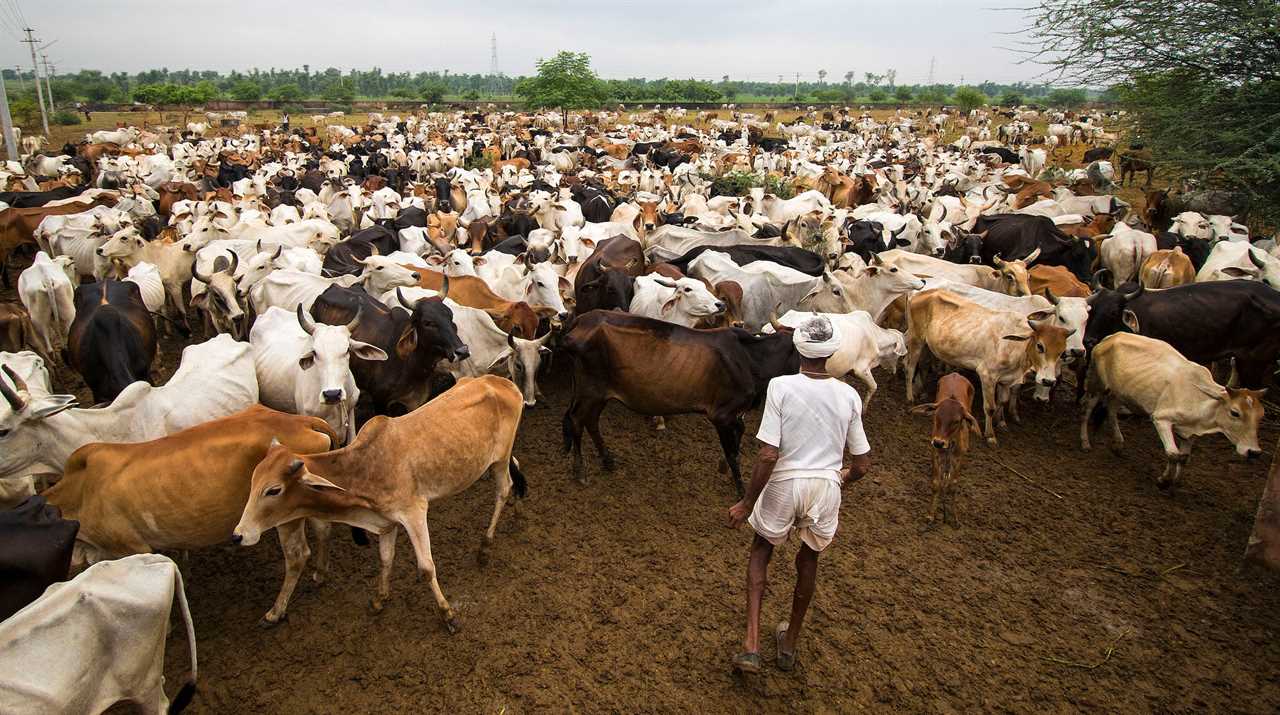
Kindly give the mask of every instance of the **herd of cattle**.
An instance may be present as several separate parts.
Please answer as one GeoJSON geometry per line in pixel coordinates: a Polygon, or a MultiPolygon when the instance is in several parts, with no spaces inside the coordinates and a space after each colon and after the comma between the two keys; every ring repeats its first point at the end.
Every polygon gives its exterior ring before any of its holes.
{"type": "MultiPolygon", "coordinates": [[[[614,465],[599,428],[600,413],[614,399],[642,415],[702,414],[715,426],[734,485],[741,493],[739,453],[747,412],[759,404],[769,379],[798,370],[789,329],[811,313],[829,315],[843,338],[828,371],[878,389],[872,370],[905,364],[907,401],[943,366],[935,400],[914,410],[933,414],[933,517],[945,503],[973,431],[993,445],[1028,381],[1041,402],[1068,381],[1076,385],[1084,450],[1093,425],[1107,418],[1118,447],[1120,408],[1149,414],[1167,456],[1159,486],[1175,485],[1196,437],[1221,432],[1243,456],[1257,455],[1263,393],[1280,357],[1280,254],[1273,241],[1253,240],[1222,192],[1151,192],[1142,213],[1117,198],[1105,116],[1054,115],[1045,136],[1029,136],[1038,112],[901,114],[887,121],[840,112],[775,124],[747,113],[691,114],[678,110],[572,116],[462,112],[370,117],[365,126],[269,127],[208,137],[208,126],[120,128],[5,167],[0,260],[21,301],[0,309],[0,494],[11,508],[0,515],[0,711],[98,711],[121,698],[166,708],[159,678],[170,605],[182,577],[159,553],[255,541],[277,528],[286,565],[284,582],[264,621],[278,624],[315,545],[317,579],[326,571],[328,524],[341,522],[378,536],[381,567],[373,608],[387,599],[398,526],[404,528],[449,631],[458,621],[436,578],[426,518],[429,504],[492,474],[497,501],[479,552],[483,561],[508,498],[527,489],[513,446],[524,407],[535,405],[550,363],[573,374],[562,436],[580,481],[584,430],[607,470],[614,465]],[[162,387],[150,384],[160,333],[187,339],[177,370],[162,387]],[[51,383],[49,366],[64,364],[82,377],[97,404],[85,409],[51,383]],[[1046,167],[1055,146],[1091,142],[1084,168],[1046,167]],[[744,178],[787,188],[788,199],[754,187],[741,196],[719,195],[720,180],[744,178]],[[35,256],[20,273],[8,267],[16,251],[35,256]]],[[[191,677],[174,709],[191,699],[197,666],[191,641],[191,677]]],[[[1118,159],[1127,169],[1142,168],[1132,149],[1118,159]]]]}

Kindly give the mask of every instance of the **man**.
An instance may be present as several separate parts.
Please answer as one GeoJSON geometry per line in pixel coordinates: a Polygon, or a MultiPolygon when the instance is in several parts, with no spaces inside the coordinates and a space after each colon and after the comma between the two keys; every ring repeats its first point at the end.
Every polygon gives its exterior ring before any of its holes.
{"type": "Polygon", "coordinates": [[[826,362],[839,346],[840,336],[829,319],[817,315],[794,329],[793,340],[801,357],[799,374],[775,377],[768,386],[766,402],[757,438],[761,443],[751,481],[743,499],[729,509],[729,525],[734,528],[747,521],[756,533],[750,552],[748,571],[747,626],[743,652],[732,658],[736,670],[756,674],[762,668],[759,653],[759,620],[768,567],[774,546],[786,542],[793,531],[799,534],[801,543],[796,557],[797,577],[790,619],[776,626],[777,666],[786,672],[794,668],[796,645],[815,586],[818,555],[829,545],[837,529],[842,485],[861,479],[870,468],[870,450],[861,421],[862,400],[851,386],[826,374],[826,362]]]}

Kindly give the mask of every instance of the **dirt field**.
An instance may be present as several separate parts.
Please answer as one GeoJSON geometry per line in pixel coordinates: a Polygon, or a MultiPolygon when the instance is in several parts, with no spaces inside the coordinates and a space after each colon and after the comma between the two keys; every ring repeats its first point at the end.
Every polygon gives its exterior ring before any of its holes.
{"type": "MultiPolygon", "coordinates": [[[[885,377],[865,420],[876,458],[873,475],[846,490],[840,533],[821,561],[818,593],[793,675],[772,669],[747,682],[731,673],[728,660],[740,645],[748,530],[730,531],[722,525],[733,496],[728,477],[718,474],[715,433],[700,417],[673,417],[665,434],[616,405],[605,414],[604,431],[618,458],[618,471],[605,475],[587,446],[590,485],[572,483],[558,444],[568,385],[562,360],[554,364],[541,405],[526,414],[515,452],[530,480],[530,496],[503,517],[489,567],[477,567],[475,555],[493,500],[488,480],[431,510],[433,550],[443,588],[465,622],[457,636],[444,632],[426,584],[417,578],[407,538],[400,538],[392,597],[380,616],[367,610],[376,572],[376,549],[352,545],[345,529],[335,530],[330,580],[299,585],[287,623],[266,631],[257,624],[277,592],[283,563],[275,538],[248,549],[229,545],[192,554],[183,565],[200,651],[200,691],[191,712],[582,711],[1048,711],[1275,712],[1280,706],[1280,647],[1274,616],[1280,603],[1275,575],[1236,574],[1268,462],[1241,463],[1220,436],[1201,440],[1180,491],[1170,498],[1153,486],[1160,449],[1147,420],[1125,419],[1128,452],[1078,452],[1076,410],[1063,394],[1050,410],[1030,403],[997,450],[977,446],[961,482],[959,528],[922,529],[928,494],[927,419],[905,413],[900,378],[885,377]]],[[[795,546],[779,548],[764,609],[766,625],[787,617],[795,546]]],[[[166,663],[171,693],[186,672],[185,644],[179,628],[170,639],[166,663]]],[[[82,383],[67,369],[57,369],[56,382],[89,400],[82,383]]],[[[172,373],[179,346],[166,342],[159,378],[172,373]]],[[[1266,420],[1262,444],[1275,445],[1280,429],[1273,414],[1266,420]]]]}

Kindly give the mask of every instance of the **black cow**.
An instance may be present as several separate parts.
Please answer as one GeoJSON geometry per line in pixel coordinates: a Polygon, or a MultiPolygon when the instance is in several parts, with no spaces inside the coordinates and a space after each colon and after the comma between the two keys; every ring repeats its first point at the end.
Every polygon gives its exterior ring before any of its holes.
{"type": "Polygon", "coordinates": [[[710,250],[726,253],[736,263],[741,266],[760,261],[769,261],[786,266],[815,277],[823,276],[825,265],[821,256],[809,250],[790,246],[767,246],[735,245],[726,247],[708,246],[700,246],[692,249],[676,259],[667,262],[687,274],[689,263],[704,252],[710,250]]]}
{"type": "Polygon", "coordinates": [[[81,375],[89,386],[97,403],[111,402],[128,385],[137,381],[150,382],[150,367],[155,355],[157,342],[153,320],[144,303],[137,283],[112,280],[79,285],[75,292],[76,315],[69,330],[65,361],[81,375]]]}
{"type": "Polygon", "coordinates": [[[1166,231],[1160,231],[1156,235],[1158,249],[1168,250],[1179,246],[1187,256],[1197,271],[1202,268],[1212,250],[1213,244],[1210,240],[1191,237],[1186,237],[1166,231]]]}
{"type": "Polygon", "coordinates": [[[323,269],[326,275],[332,276],[341,275],[356,275],[363,271],[362,261],[375,253],[379,255],[387,255],[399,249],[399,241],[396,232],[383,226],[377,225],[358,231],[345,240],[334,245],[326,254],[323,261],[323,269]]]}
{"type": "Polygon", "coordinates": [[[1090,314],[1086,325],[1085,344],[1089,351],[1106,336],[1121,331],[1130,331],[1167,342],[1190,360],[1207,365],[1216,361],[1234,358],[1241,386],[1263,389],[1280,353],[1280,293],[1256,281],[1232,280],[1188,284],[1158,291],[1146,291],[1140,285],[1128,283],[1115,290],[1101,290],[1089,298],[1090,314]]]}
{"type": "Polygon", "coordinates": [[[615,310],[628,311],[634,296],[634,277],[621,269],[607,269],[591,280],[578,284],[575,289],[575,311],[580,315],[593,310],[615,310]]]}
{"type": "Polygon", "coordinates": [[[438,176],[433,179],[433,183],[436,196],[436,210],[450,213],[454,211],[451,196],[452,187],[450,179],[445,176],[438,176]]]}
{"type": "Polygon", "coordinates": [[[978,264],[982,263],[982,251],[984,235],[967,232],[958,227],[952,227],[952,236],[948,241],[943,254],[945,260],[955,263],[966,264],[971,263],[978,264]]]}
{"type": "Polygon", "coordinates": [[[30,208],[41,207],[52,201],[65,199],[80,195],[84,191],[85,186],[77,187],[60,187],[46,191],[16,191],[0,192],[0,202],[4,202],[12,208],[30,208]]]}
{"type": "MultiPolygon", "coordinates": [[[[32,496],[12,509],[0,512],[0,622],[8,618],[40,597],[50,585],[67,579],[76,536],[80,525],[78,521],[62,519],[60,509],[48,505],[43,496],[32,496]]],[[[19,397],[0,379],[0,391],[13,405],[19,397]]]]}
{"type": "Polygon", "coordinates": [[[392,229],[397,232],[402,229],[412,227],[425,227],[428,225],[427,220],[427,215],[426,210],[413,206],[400,209],[391,225],[392,229]]]}
{"type": "Polygon", "coordinates": [[[1018,164],[1021,160],[1019,154],[1016,152],[1004,147],[985,147],[978,150],[981,154],[991,154],[999,157],[1003,163],[1010,164],[1018,164]]]}
{"type": "Polygon", "coordinates": [[[905,223],[895,232],[891,233],[890,242],[887,246],[883,234],[883,223],[867,220],[857,220],[847,225],[845,253],[857,253],[864,261],[870,263],[872,255],[895,248],[908,246],[911,242],[898,236],[907,228],[905,223]]]}
{"type": "Polygon", "coordinates": [[[347,325],[358,315],[362,316],[352,337],[382,349],[388,356],[386,361],[367,361],[354,356],[351,362],[351,370],[358,386],[368,397],[374,411],[379,414],[402,414],[425,401],[428,382],[440,359],[456,360],[469,356],[469,349],[461,341],[454,325],[452,312],[442,299],[449,292],[446,278],[441,297],[424,299],[411,304],[399,293],[403,307],[389,308],[362,290],[330,285],[312,305],[311,314],[315,320],[332,325],[347,325]]]}
{"type": "Polygon", "coordinates": [[[1098,147],[1087,150],[1084,154],[1083,163],[1087,165],[1095,161],[1107,160],[1113,155],[1113,149],[1106,147],[1098,147]]]}
{"type": "Polygon", "coordinates": [[[537,220],[531,215],[529,202],[521,196],[508,202],[504,207],[504,211],[497,221],[497,225],[506,236],[527,236],[530,232],[539,228],[537,220]]]}
{"type": "Polygon", "coordinates": [[[990,216],[980,216],[972,229],[975,233],[984,234],[981,252],[983,263],[993,265],[993,258],[998,255],[1003,259],[1023,259],[1039,248],[1038,264],[1066,267],[1081,280],[1087,282],[1091,280],[1093,264],[1097,256],[1097,250],[1089,239],[1078,239],[1064,233],[1048,217],[1018,214],[999,214],[990,216]]]}
{"type": "Polygon", "coordinates": [[[601,187],[586,185],[576,185],[570,189],[573,197],[581,206],[584,218],[588,222],[596,223],[609,222],[618,200],[609,192],[601,187]]]}

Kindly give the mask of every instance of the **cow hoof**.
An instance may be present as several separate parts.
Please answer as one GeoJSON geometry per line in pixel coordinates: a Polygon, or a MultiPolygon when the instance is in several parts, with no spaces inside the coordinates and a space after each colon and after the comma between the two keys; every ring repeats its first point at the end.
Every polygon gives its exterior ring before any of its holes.
{"type": "Polygon", "coordinates": [[[455,634],[462,628],[460,621],[455,616],[451,616],[444,619],[444,625],[449,634],[455,634]]]}
{"type": "Polygon", "coordinates": [[[326,578],[325,574],[319,571],[313,572],[313,582],[317,584],[323,584],[326,578]]]}
{"type": "Polygon", "coordinates": [[[269,614],[263,617],[259,622],[259,627],[263,629],[269,629],[274,628],[280,624],[288,621],[288,616],[287,612],[273,620],[269,614]]]}
{"type": "Polygon", "coordinates": [[[993,447],[997,446],[998,442],[997,438],[995,436],[991,436],[986,438],[987,444],[993,447]]]}
{"type": "Polygon", "coordinates": [[[375,598],[370,600],[369,605],[370,612],[373,614],[380,614],[383,610],[384,606],[381,600],[375,598]]]}

